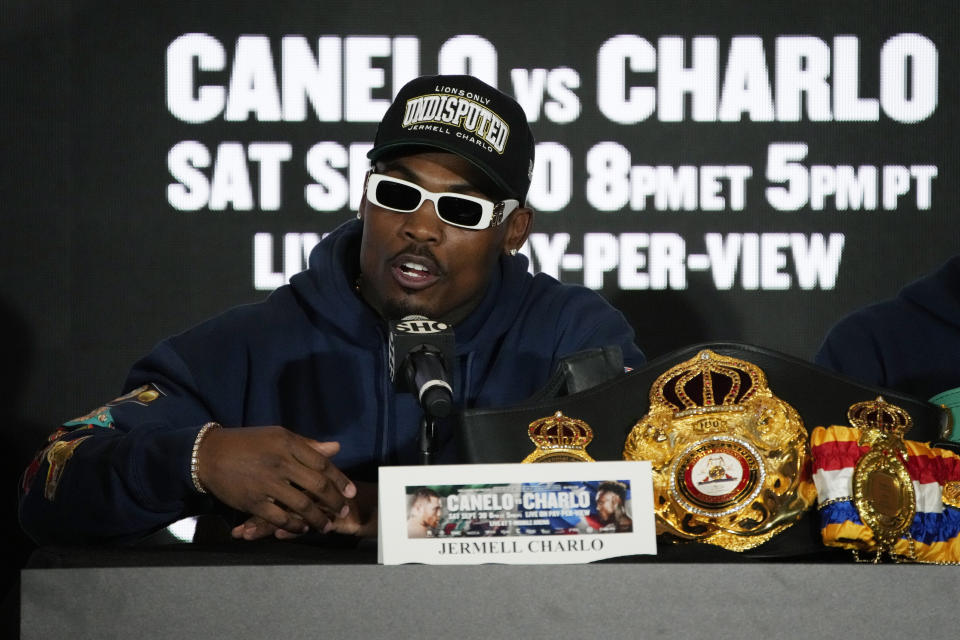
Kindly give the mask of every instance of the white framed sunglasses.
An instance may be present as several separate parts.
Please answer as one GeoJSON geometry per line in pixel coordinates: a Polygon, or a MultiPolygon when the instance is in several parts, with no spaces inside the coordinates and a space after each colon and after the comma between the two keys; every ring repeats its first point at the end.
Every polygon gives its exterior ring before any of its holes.
{"type": "Polygon", "coordinates": [[[517,199],[508,199],[495,203],[486,199],[450,192],[435,193],[427,190],[414,183],[385,175],[371,172],[367,177],[366,196],[368,201],[377,206],[397,212],[410,213],[417,210],[426,199],[432,201],[438,217],[446,223],[462,228],[478,230],[501,224],[520,204],[517,199]]]}

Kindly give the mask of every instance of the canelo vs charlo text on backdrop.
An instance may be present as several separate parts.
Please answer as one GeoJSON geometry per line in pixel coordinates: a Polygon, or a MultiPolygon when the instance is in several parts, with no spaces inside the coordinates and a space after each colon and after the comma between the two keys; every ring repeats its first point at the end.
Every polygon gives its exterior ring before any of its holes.
{"type": "MultiPolygon", "coordinates": [[[[736,36],[723,43],[728,55],[720,57],[721,40],[713,36],[644,38],[638,35],[616,35],[603,42],[596,53],[596,108],[608,121],[630,125],[646,121],[711,123],[770,122],[876,122],[882,118],[907,126],[929,118],[938,105],[938,49],[923,34],[901,33],[886,39],[877,51],[863,52],[858,36],[774,36],[765,40],[758,36],[736,36]],[[875,98],[861,95],[860,59],[872,55],[880,86],[875,98]],[[633,85],[626,70],[656,74],[649,86],[633,85]]],[[[904,164],[893,161],[854,165],[842,157],[829,164],[809,164],[810,141],[771,139],[761,165],[715,163],[677,166],[636,164],[627,144],[597,139],[579,159],[563,143],[541,139],[529,203],[541,212],[565,210],[578,188],[594,211],[624,217],[651,211],[700,212],[702,228],[721,215],[741,216],[747,209],[882,212],[907,206],[922,211],[931,209],[938,170],[935,160],[904,164]],[[580,161],[587,174],[583,185],[573,185],[573,166],[580,161]],[[762,203],[749,201],[758,189],[762,203]]],[[[229,43],[199,32],[176,36],[166,51],[166,99],[170,115],[197,128],[218,118],[230,122],[378,122],[389,101],[372,95],[381,87],[397,87],[422,71],[419,38],[380,36],[322,36],[312,41],[301,35],[241,35],[229,43]],[[379,57],[390,59],[392,76],[373,62],[379,57]],[[222,72],[220,81],[211,81],[204,72],[222,72]]],[[[716,290],[833,289],[841,266],[846,236],[841,232],[613,233],[586,230],[576,242],[570,233],[534,233],[526,250],[533,269],[575,280],[601,290],[608,272],[615,272],[618,289],[687,289],[687,272],[709,272],[716,290]]],[[[303,206],[326,212],[358,207],[369,141],[316,141],[297,158],[290,141],[222,142],[212,146],[188,139],[173,145],[166,159],[172,180],[166,192],[170,206],[177,211],[227,210],[272,212],[284,209],[282,185],[288,163],[303,161],[312,182],[302,186],[303,206]]],[[[532,122],[575,123],[582,115],[582,73],[566,65],[553,69],[510,69],[508,91],[517,96],[532,122]]],[[[255,233],[253,240],[253,286],[270,290],[302,268],[319,232],[255,233]],[[283,253],[282,270],[275,269],[275,251],[283,253]]],[[[438,53],[438,68],[465,68],[496,84],[496,45],[477,35],[456,35],[443,42],[438,53]]],[[[452,114],[441,113],[431,122],[449,122],[452,114]]]]}

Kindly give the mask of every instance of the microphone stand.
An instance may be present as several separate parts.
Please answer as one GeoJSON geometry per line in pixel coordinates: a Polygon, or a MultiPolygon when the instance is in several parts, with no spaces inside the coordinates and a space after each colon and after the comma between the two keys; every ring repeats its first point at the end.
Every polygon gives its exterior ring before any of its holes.
{"type": "Polygon", "coordinates": [[[426,413],[425,412],[421,420],[419,440],[420,450],[420,463],[426,465],[433,464],[433,460],[436,452],[436,418],[426,413]]]}

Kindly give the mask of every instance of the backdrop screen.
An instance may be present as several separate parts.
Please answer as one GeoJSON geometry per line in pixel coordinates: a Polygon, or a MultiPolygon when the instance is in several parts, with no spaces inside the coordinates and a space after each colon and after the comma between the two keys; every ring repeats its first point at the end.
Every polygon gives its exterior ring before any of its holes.
{"type": "Polygon", "coordinates": [[[534,231],[524,249],[533,269],[601,291],[636,327],[638,344],[651,357],[692,343],[724,339],[748,342],[808,358],[833,322],[857,307],[893,295],[901,286],[942,264],[958,247],[958,10],[955,2],[613,2],[364,2],[32,2],[5,12],[4,46],[4,276],[0,292],[20,414],[53,426],[117,395],[127,368],[157,341],[230,306],[261,299],[303,267],[313,244],[356,212],[376,126],[398,87],[419,74],[470,73],[518,98],[537,137],[537,160],[528,203],[537,211],[534,231]]]}

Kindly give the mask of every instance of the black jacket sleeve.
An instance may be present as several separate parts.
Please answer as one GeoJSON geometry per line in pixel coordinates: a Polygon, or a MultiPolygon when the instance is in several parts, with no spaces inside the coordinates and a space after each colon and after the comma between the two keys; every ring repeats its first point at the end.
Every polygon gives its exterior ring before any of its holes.
{"type": "Polygon", "coordinates": [[[193,443],[202,425],[214,419],[193,382],[191,372],[168,340],[134,366],[125,386],[126,394],[77,419],[68,422],[51,434],[46,445],[23,475],[19,515],[24,530],[40,544],[66,543],[73,544],[134,538],[163,527],[179,519],[209,509],[211,500],[194,489],[190,475],[190,459],[193,443]]]}

